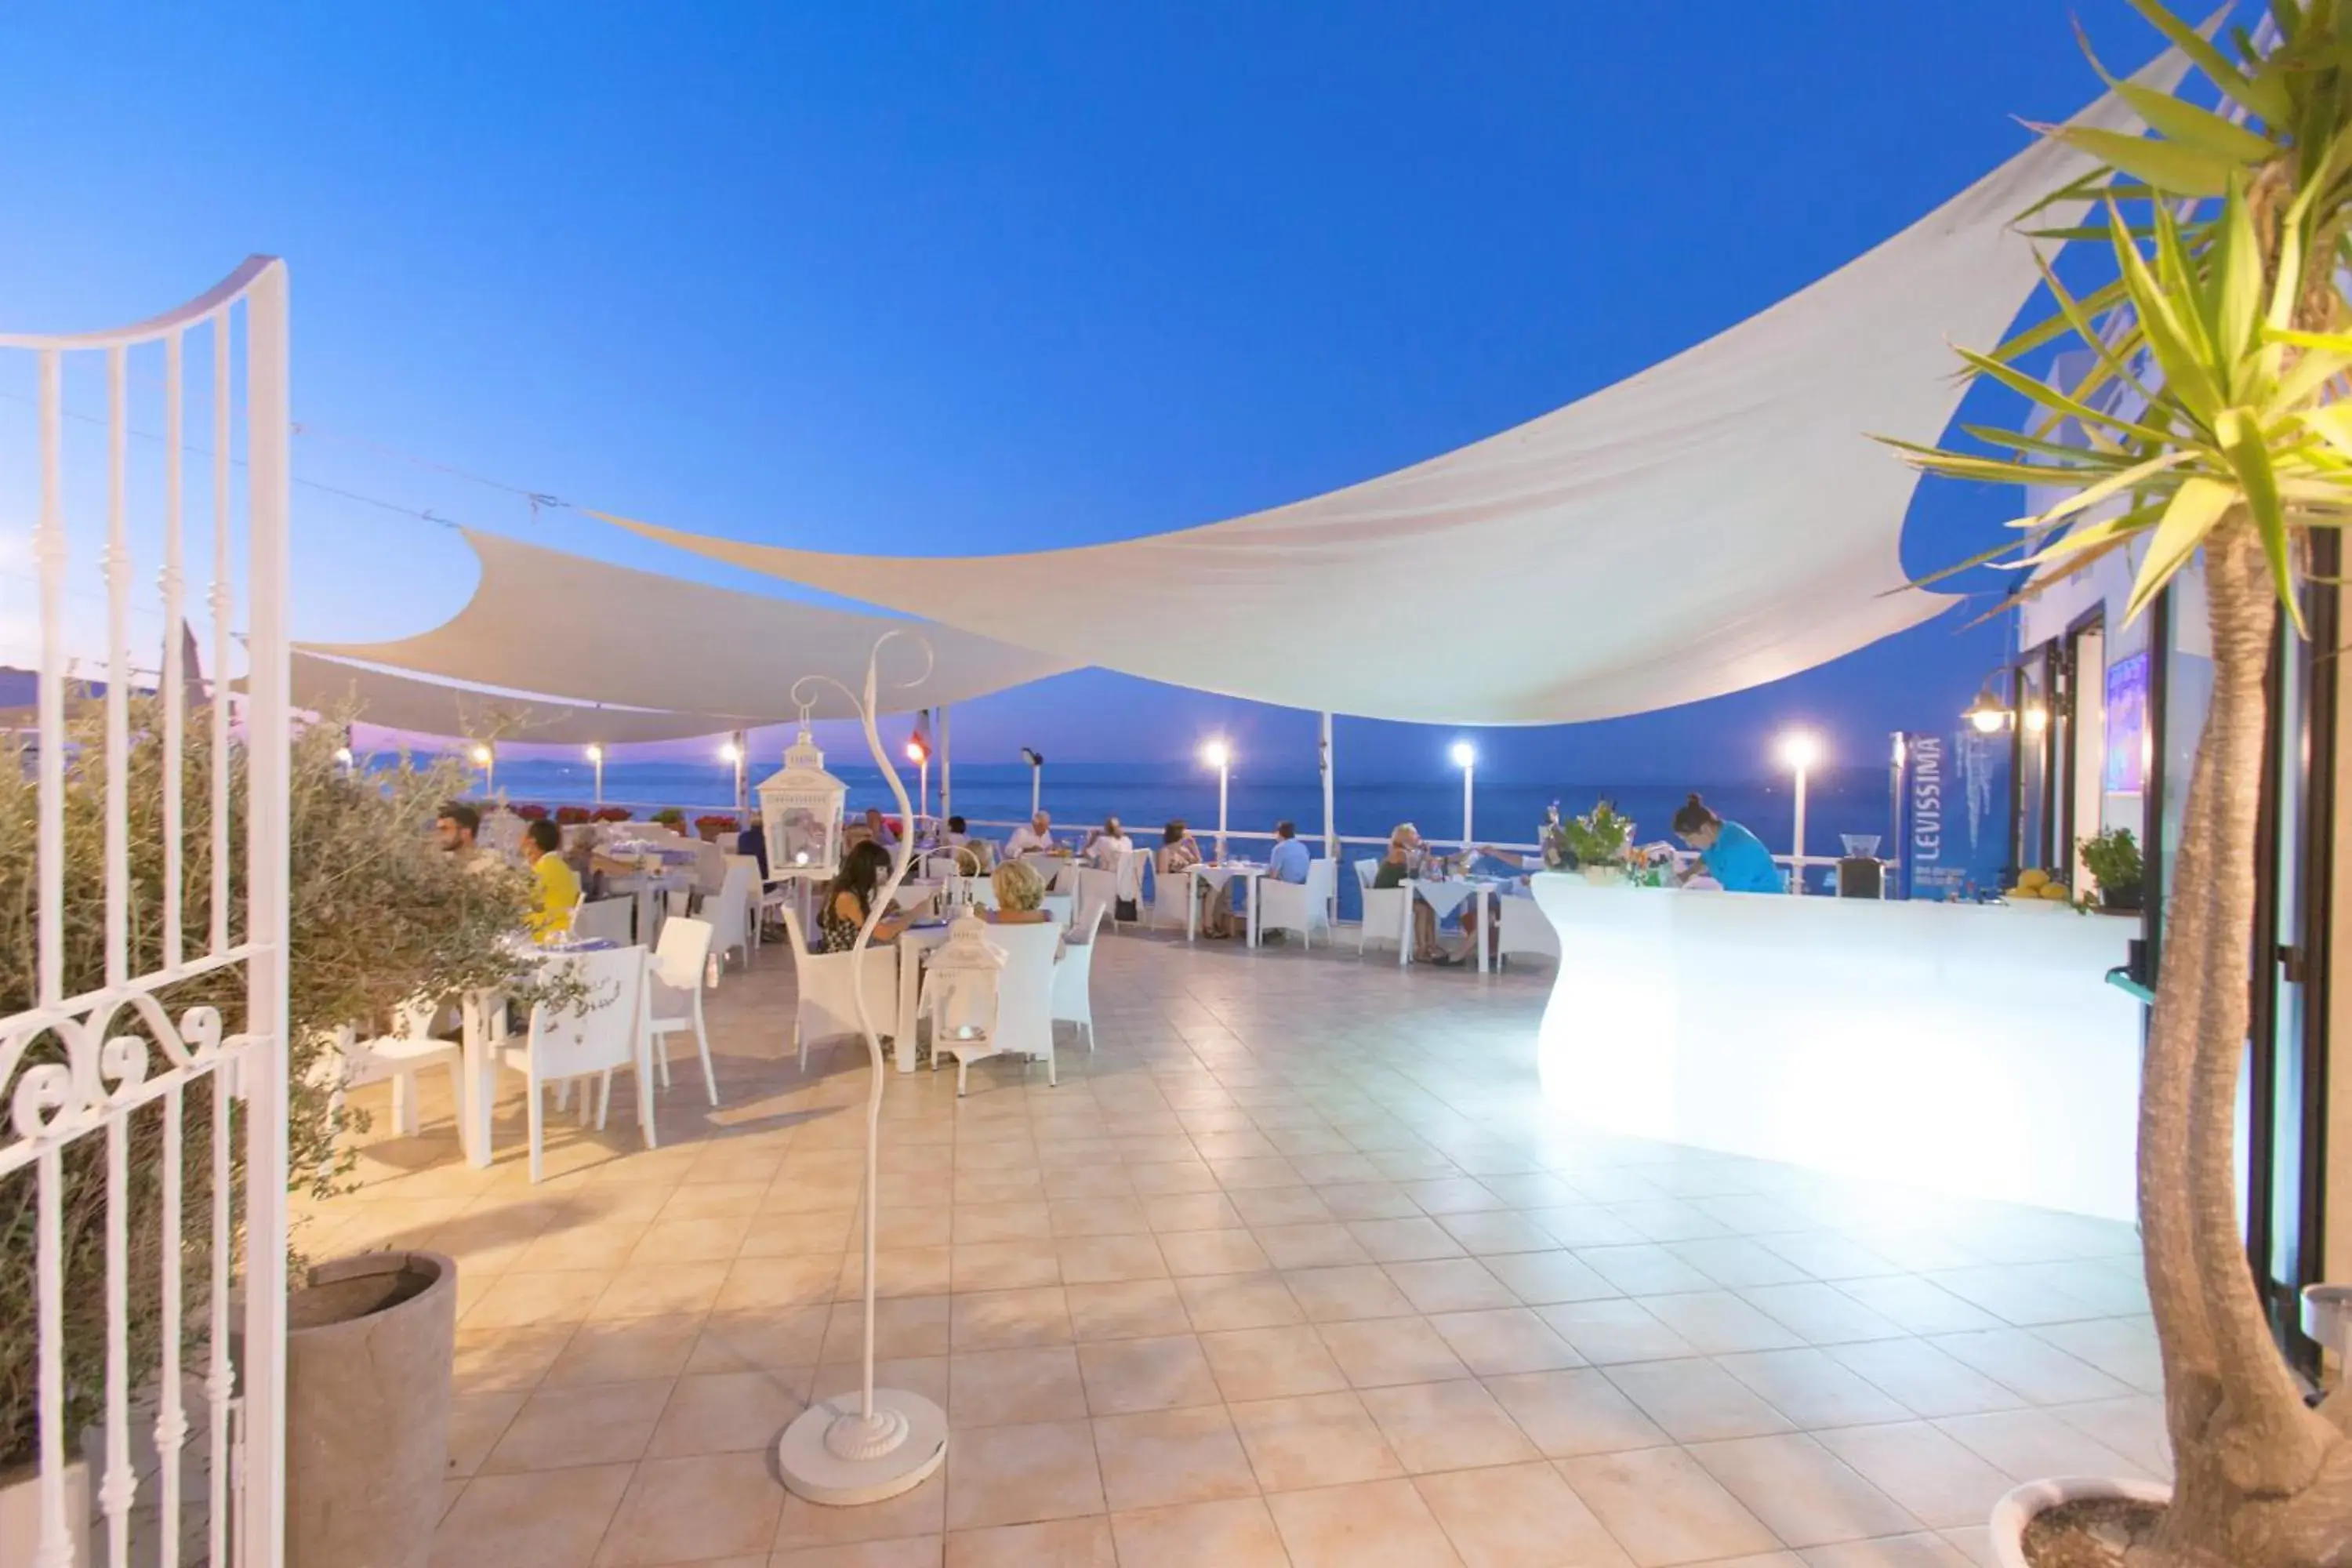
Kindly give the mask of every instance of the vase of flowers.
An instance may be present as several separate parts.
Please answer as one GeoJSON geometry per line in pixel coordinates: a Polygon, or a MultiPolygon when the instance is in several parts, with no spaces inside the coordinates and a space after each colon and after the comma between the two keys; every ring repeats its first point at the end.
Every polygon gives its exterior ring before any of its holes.
{"type": "Polygon", "coordinates": [[[1616,812],[1610,802],[1601,801],[1589,813],[1559,822],[1549,830],[1545,849],[1546,864],[1563,869],[1577,869],[1595,886],[1613,886],[1624,882],[1627,850],[1633,837],[1633,823],[1616,812]]]}

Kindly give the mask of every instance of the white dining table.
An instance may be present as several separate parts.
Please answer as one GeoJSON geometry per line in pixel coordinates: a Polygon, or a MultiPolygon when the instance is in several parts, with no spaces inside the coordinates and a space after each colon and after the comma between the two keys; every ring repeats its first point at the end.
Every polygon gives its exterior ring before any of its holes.
{"type": "MultiPolygon", "coordinates": [[[[1195,879],[1195,887],[1204,885],[1213,890],[1223,889],[1237,879],[1244,883],[1247,895],[1246,944],[1253,949],[1259,945],[1259,903],[1257,885],[1268,869],[1262,864],[1229,860],[1216,863],[1202,862],[1188,868],[1187,875],[1195,879]]],[[[1201,897],[1195,892],[1186,900],[1186,936],[1188,942],[1195,941],[1201,897]]]]}
{"type": "MultiPolygon", "coordinates": [[[[461,999],[461,1067],[457,1118],[461,1152],[470,1165],[485,1169],[492,1163],[493,1110],[497,1095],[498,1051],[510,1037],[507,1027],[508,996],[502,989],[470,992],[461,999]]],[[[537,946],[519,938],[517,945],[539,965],[561,960],[574,953],[611,950],[612,944],[602,942],[537,946]]],[[[643,1037],[637,1045],[640,1053],[650,1053],[650,1037],[643,1037]]]]}
{"type": "Polygon", "coordinates": [[[1476,911],[1478,926],[1473,937],[1477,972],[1484,973],[1491,967],[1488,956],[1494,914],[1494,897],[1503,884],[1490,878],[1412,879],[1410,883],[1417,898],[1427,904],[1439,922],[1465,902],[1473,902],[1476,911]]]}

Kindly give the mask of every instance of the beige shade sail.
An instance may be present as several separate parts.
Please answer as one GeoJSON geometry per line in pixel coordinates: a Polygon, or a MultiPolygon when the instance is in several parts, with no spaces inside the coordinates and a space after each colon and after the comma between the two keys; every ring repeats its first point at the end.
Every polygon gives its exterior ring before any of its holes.
{"type": "MultiPolygon", "coordinates": [[[[780,599],[631,569],[467,529],[459,531],[479,558],[481,575],[472,599],[446,624],[414,637],[375,643],[302,642],[303,651],[389,667],[405,672],[587,702],[710,715],[697,733],[795,718],[792,686],[803,676],[825,676],[862,691],[870,651],[891,630],[918,633],[934,655],[929,675],[912,686],[925,664],[921,650],[903,637],[884,650],[877,697],[884,714],[963,701],[1070,669],[1076,662],[950,627],[780,599]]],[[[855,712],[837,689],[818,685],[814,717],[850,718],[855,712]]]]}
{"type": "MultiPolygon", "coordinates": [[[[1868,434],[1934,442],[1950,424],[1964,391],[1950,345],[2000,340],[2040,281],[2030,242],[2011,228],[2017,214],[2090,169],[2083,156],[2044,139],[1910,227],[1811,287],[1666,362],[1508,432],[1353,487],[1223,522],[1110,544],[971,559],[898,559],[829,553],[719,539],[614,517],[607,520],[699,554],[1136,676],[1270,703],[1392,720],[1468,724],[1529,724],[1591,721],[1675,706],[1763,684],[1823,664],[1936,616],[1955,600],[1906,586],[1899,541],[1916,478],[1868,434]]],[[[2077,119],[2125,130],[2135,119],[2110,95],[2077,119]]],[[[2184,68],[2177,53],[2150,65],[2141,79],[2168,87],[2184,68]]],[[[2074,205],[2036,221],[2071,223],[2074,205]]]]}
{"type": "Polygon", "coordinates": [[[724,732],[739,727],[734,721],[695,713],[585,705],[478,690],[363,667],[298,650],[291,655],[291,699],[295,707],[325,717],[427,736],[509,742],[614,745],[681,739],[724,732]]]}

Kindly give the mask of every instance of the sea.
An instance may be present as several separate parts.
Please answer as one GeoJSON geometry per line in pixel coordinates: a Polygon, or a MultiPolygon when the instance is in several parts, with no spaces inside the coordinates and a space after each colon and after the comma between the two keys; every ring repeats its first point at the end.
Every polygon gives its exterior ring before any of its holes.
{"type": "MultiPolygon", "coordinates": [[[[1777,854],[1790,852],[1795,826],[1793,784],[1788,780],[1675,786],[1601,782],[1477,780],[1472,804],[1471,838],[1476,843],[1532,845],[1549,807],[1575,816],[1605,800],[1634,821],[1637,844],[1669,839],[1671,816],[1695,787],[1721,816],[1743,824],[1777,854]]],[[[1082,830],[1115,814],[1139,843],[1149,842],[1166,821],[1181,819],[1205,839],[1217,826],[1216,775],[1192,763],[1047,763],[1040,781],[1042,803],[1059,827],[1082,830]]],[[[1334,795],[1335,829],[1344,837],[1384,838],[1399,823],[1413,823],[1427,839],[1446,846],[1463,838],[1463,793],[1459,774],[1409,780],[1353,779],[1342,772],[1334,795]]],[[[1878,837],[1880,852],[1894,842],[1889,775],[1883,768],[1825,770],[1809,780],[1805,849],[1811,856],[1836,855],[1844,836],[1878,837]]],[[[661,805],[677,805],[692,816],[732,810],[733,771],[724,763],[669,761],[607,763],[602,799],[646,816],[661,805]]],[[[1313,773],[1291,774],[1235,773],[1228,788],[1228,831],[1264,834],[1286,818],[1312,843],[1323,831],[1320,782],[1313,773]]],[[[1030,815],[1032,770],[1021,764],[958,764],[953,771],[953,810],[975,823],[1013,824],[1030,815]]],[[[495,792],[512,803],[590,804],[594,797],[594,772],[585,762],[517,758],[497,765],[495,792]]],[[[896,816],[897,806],[878,769],[833,759],[827,764],[847,785],[852,814],[872,805],[896,816]]],[[[910,801],[918,795],[919,774],[909,767],[901,777],[910,801]]],[[[939,813],[938,778],[933,774],[927,805],[939,813]]],[[[773,766],[763,762],[749,780],[753,787],[773,766]]]]}

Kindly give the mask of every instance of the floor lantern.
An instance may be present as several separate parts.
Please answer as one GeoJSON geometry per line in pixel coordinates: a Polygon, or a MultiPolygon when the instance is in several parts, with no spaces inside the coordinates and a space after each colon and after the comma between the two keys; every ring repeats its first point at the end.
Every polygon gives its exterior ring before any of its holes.
{"type": "MultiPolygon", "coordinates": [[[[789,1425],[777,1444],[778,1474],[788,1490],[814,1503],[834,1506],[864,1505],[904,1494],[938,1472],[945,1461],[949,1438],[947,1415],[938,1405],[917,1393],[875,1387],[878,1142],[886,1067],[862,969],[876,927],[907,878],[913,834],[902,834],[893,853],[890,877],[877,895],[854,942],[851,982],[871,1073],[866,1111],[863,1197],[863,1320],[861,1376],[857,1391],[813,1404],[789,1425]]],[[[782,863],[788,875],[819,864],[838,865],[845,785],[825,772],[806,728],[812,702],[802,694],[820,682],[841,689],[856,708],[873,756],[907,821],[914,816],[904,786],[880,739],[876,721],[877,671],[882,647],[904,635],[925,651],[924,668],[913,685],[929,677],[929,646],[910,634],[889,632],[877,641],[868,662],[862,699],[829,678],[804,678],[792,694],[803,715],[800,739],[786,753],[785,769],[760,786],[772,867],[782,863]]]]}
{"type": "Polygon", "coordinates": [[[934,1064],[942,1052],[951,1052],[958,1059],[958,1097],[964,1095],[969,1062],[996,1054],[995,1036],[1001,974],[1009,956],[987,940],[987,925],[970,906],[964,906],[950,925],[948,938],[928,965],[921,1012],[931,1020],[934,1064]]]}

